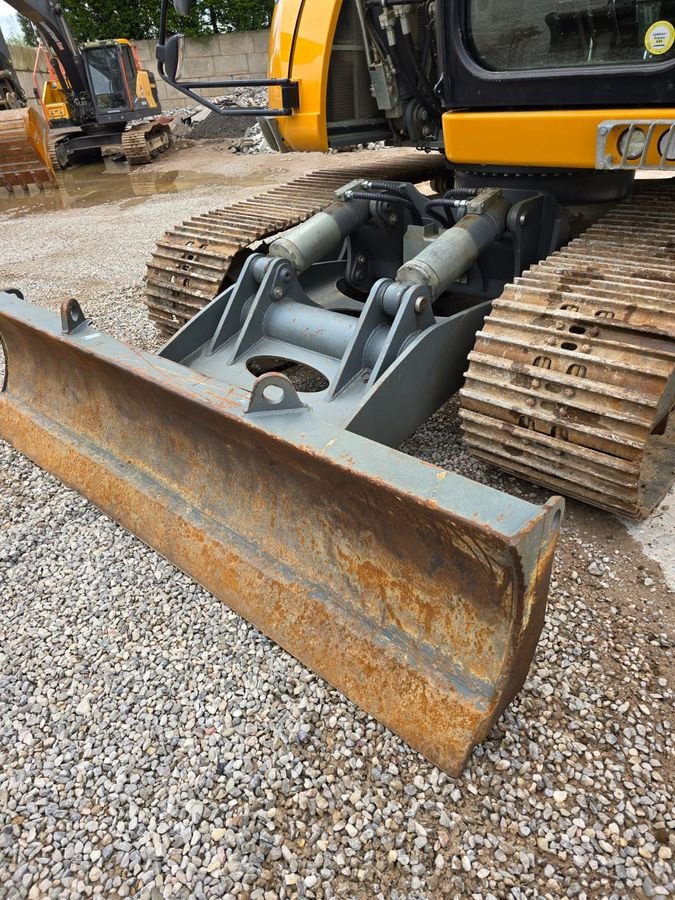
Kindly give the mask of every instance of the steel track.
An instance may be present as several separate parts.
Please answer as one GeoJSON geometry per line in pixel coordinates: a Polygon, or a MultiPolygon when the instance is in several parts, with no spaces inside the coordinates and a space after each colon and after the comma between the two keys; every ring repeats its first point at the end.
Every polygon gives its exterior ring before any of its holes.
{"type": "Polygon", "coordinates": [[[61,171],[61,166],[58,160],[56,149],[56,145],[63,136],[61,135],[54,136],[50,134],[48,141],[48,154],[53,167],[56,172],[61,171]]]}
{"type": "Polygon", "coordinates": [[[675,400],[675,181],[643,184],[579,238],[528,271],[505,289],[478,335],[461,395],[461,416],[466,444],[482,459],[523,478],[613,512],[641,518],[657,504],[669,487],[675,466],[675,416],[670,416],[675,400]]]}
{"type": "MultiPolygon", "coordinates": [[[[167,149],[170,144],[170,131],[167,124],[168,120],[141,122],[121,134],[120,147],[130,165],[140,165],[149,163],[161,151],[167,149]],[[162,132],[168,137],[160,143],[157,139],[162,132]]],[[[58,160],[56,149],[58,143],[66,138],[67,134],[60,132],[56,134],[50,134],[48,148],[50,159],[56,171],[60,171],[62,168],[58,160]]],[[[71,129],[72,132],[80,129],[71,129]]]]}
{"type": "MultiPolygon", "coordinates": [[[[251,244],[272,236],[304,221],[334,201],[334,191],[356,178],[373,177],[373,164],[368,162],[358,165],[338,165],[331,169],[315,171],[256,197],[196,216],[166,232],[159,241],[147,266],[145,301],[151,318],[164,336],[169,337],[226,287],[251,244]]],[[[390,161],[377,160],[378,179],[401,180],[420,183],[448,170],[442,157],[412,153],[397,156],[390,161]]]]}
{"type": "Polygon", "coordinates": [[[170,142],[168,125],[163,122],[151,121],[136,124],[122,134],[121,149],[130,165],[141,165],[149,163],[160,152],[168,148],[170,142]],[[158,144],[156,139],[161,134],[167,134],[167,144],[158,144]]]}

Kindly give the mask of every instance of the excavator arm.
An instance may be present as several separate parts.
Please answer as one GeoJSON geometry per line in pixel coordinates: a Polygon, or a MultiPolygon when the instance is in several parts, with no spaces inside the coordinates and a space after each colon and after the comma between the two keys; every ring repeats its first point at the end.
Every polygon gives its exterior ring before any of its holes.
{"type": "Polygon", "coordinates": [[[92,93],[87,71],[80,48],[65,17],[62,6],[53,0],[11,0],[10,4],[19,13],[33,23],[52,60],[56,60],[63,76],[62,87],[67,99],[71,120],[76,124],[89,120],[95,115],[92,99],[92,93]]]}

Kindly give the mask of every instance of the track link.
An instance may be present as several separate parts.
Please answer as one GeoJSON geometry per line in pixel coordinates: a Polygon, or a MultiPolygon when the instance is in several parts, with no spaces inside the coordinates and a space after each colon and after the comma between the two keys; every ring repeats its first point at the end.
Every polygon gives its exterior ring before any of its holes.
{"type": "Polygon", "coordinates": [[[605,509],[637,518],[647,515],[668,490],[675,466],[675,416],[670,416],[675,399],[675,181],[637,185],[634,193],[568,246],[535,266],[503,291],[478,334],[461,395],[461,417],[466,443],[478,457],[518,476],[605,509]]]}
{"type": "Polygon", "coordinates": [[[67,147],[68,138],[81,134],[82,130],[76,126],[67,126],[49,130],[48,143],[48,153],[54,169],[58,172],[69,166],[67,147]],[[59,153],[59,146],[61,146],[61,153],[59,153]]]}
{"type": "Polygon", "coordinates": [[[58,158],[56,147],[57,143],[62,139],[62,135],[55,136],[50,134],[48,141],[48,154],[53,167],[55,171],[59,171],[63,168],[58,158]]]}
{"type": "Polygon", "coordinates": [[[121,145],[122,151],[130,165],[141,165],[150,163],[157,154],[167,149],[170,145],[170,130],[167,121],[153,121],[136,124],[122,134],[121,145]]]}
{"type": "Polygon", "coordinates": [[[232,278],[231,269],[236,273],[251,244],[301,223],[333,202],[335,191],[353,179],[377,176],[381,179],[424,182],[448,170],[443,157],[415,154],[399,154],[390,161],[378,160],[375,173],[372,162],[315,171],[256,197],[194,217],[169,231],[159,240],[147,267],[145,300],[151,318],[164,336],[170,337],[202,308],[219,294],[232,278]]]}

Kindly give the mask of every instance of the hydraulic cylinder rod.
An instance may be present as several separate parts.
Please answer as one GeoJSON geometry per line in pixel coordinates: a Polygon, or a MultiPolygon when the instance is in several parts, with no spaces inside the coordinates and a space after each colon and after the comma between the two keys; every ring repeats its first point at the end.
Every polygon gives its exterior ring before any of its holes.
{"type": "Polygon", "coordinates": [[[297,274],[302,274],[314,264],[325,258],[330,252],[338,249],[346,237],[366,222],[370,216],[370,203],[364,200],[353,200],[349,201],[338,201],[295,228],[285,236],[277,239],[270,245],[269,256],[285,259],[292,264],[297,274]]]}
{"type": "Polygon", "coordinates": [[[451,228],[441,234],[418,255],[406,263],[398,270],[396,278],[399,282],[425,285],[430,288],[434,300],[466,272],[484,250],[498,239],[505,230],[506,219],[510,204],[499,194],[493,198],[485,210],[478,213],[470,212],[451,228]]]}

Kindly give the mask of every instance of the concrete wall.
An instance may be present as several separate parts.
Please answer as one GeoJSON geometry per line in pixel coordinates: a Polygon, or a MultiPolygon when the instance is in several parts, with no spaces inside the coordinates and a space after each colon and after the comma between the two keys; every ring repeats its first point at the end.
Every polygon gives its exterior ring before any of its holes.
{"type": "MultiPolygon", "coordinates": [[[[34,90],[33,71],[35,62],[36,52],[33,48],[26,46],[14,44],[9,44],[10,54],[22,87],[31,105],[40,106],[34,96],[34,90]]],[[[41,86],[46,77],[46,67],[44,54],[41,54],[40,60],[38,82],[41,86]]]]}
{"type": "MultiPolygon", "coordinates": [[[[267,62],[268,32],[264,31],[230,33],[211,37],[207,40],[186,39],[182,78],[187,79],[263,78],[266,74],[267,62]]],[[[157,76],[158,89],[163,108],[168,108],[193,105],[188,98],[171,88],[157,76]]],[[[155,41],[135,41],[143,66],[156,73],[155,52],[155,41]]],[[[203,92],[205,96],[218,96],[225,92],[221,89],[203,92]]]]}
{"type": "MultiPolygon", "coordinates": [[[[206,40],[186,39],[183,79],[263,78],[266,74],[267,61],[268,31],[230,33],[214,36],[206,40]]],[[[14,64],[27,96],[33,98],[33,86],[32,73],[36,53],[32,48],[12,44],[10,50],[14,64]]],[[[188,98],[171,88],[157,76],[158,91],[162,105],[167,110],[177,107],[193,105],[188,98]]],[[[135,42],[143,67],[156,73],[155,50],[156,42],[152,40],[143,40],[135,42]]],[[[203,92],[207,96],[215,96],[226,93],[221,89],[203,92]]],[[[46,69],[43,63],[39,69],[44,75],[46,69]]]]}

